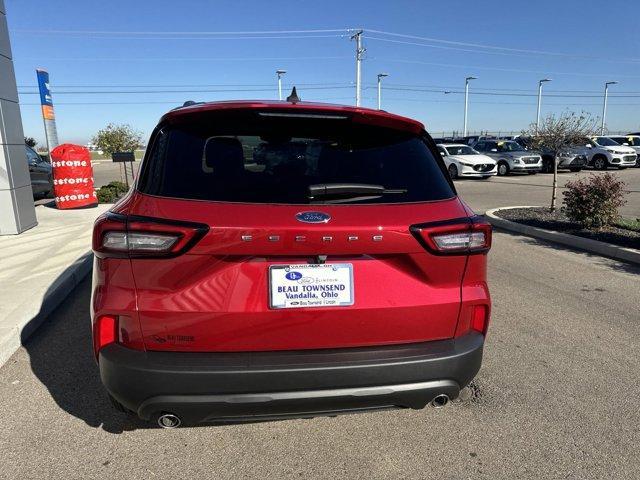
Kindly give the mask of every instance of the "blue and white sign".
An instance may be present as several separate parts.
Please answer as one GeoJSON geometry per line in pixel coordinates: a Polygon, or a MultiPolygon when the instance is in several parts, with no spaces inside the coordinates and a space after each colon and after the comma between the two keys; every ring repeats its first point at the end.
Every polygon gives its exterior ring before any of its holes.
{"type": "Polygon", "coordinates": [[[47,71],[41,69],[37,69],[36,71],[39,90],[40,98],[41,105],[53,106],[49,82],[49,75],[47,71]]]}
{"type": "Polygon", "coordinates": [[[51,150],[59,145],[55,116],[49,82],[49,75],[47,71],[38,68],[36,71],[40,97],[41,107],[45,130],[45,133],[48,149],[51,150]]]}
{"type": "Polygon", "coordinates": [[[341,263],[335,264],[276,265],[269,268],[269,308],[298,308],[345,306],[354,305],[353,276],[353,264],[341,263]]]}

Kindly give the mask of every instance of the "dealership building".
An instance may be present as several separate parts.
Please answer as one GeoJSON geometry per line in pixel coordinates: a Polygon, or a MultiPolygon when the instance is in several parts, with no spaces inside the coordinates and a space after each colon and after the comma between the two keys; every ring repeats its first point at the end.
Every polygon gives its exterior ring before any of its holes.
{"type": "Polygon", "coordinates": [[[25,155],[24,138],[18,99],[18,95],[6,17],[4,1],[0,0],[0,180],[0,235],[17,234],[37,225],[29,171],[25,155]]]}

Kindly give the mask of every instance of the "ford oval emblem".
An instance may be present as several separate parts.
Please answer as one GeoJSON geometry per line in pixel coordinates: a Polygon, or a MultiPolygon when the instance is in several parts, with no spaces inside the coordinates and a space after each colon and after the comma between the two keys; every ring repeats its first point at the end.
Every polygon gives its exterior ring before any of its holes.
{"type": "Polygon", "coordinates": [[[331,218],[331,216],[327,214],[322,212],[312,211],[305,212],[301,212],[296,215],[296,219],[301,222],[308,223],[327,223],[331,218]]]}

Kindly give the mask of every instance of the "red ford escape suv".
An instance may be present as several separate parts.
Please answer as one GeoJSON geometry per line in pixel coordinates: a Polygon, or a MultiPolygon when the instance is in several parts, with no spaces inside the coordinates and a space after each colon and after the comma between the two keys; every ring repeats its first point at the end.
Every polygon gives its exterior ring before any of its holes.
{"type": "Polygon", "coordinates": [[[442,406],[472,380],[479,370],[490,311],[490,300],[486,279],[487,253],[491,244],[491,229],[458,198],[434,143],[419,122],[377,110],[312,103],[247,101],[192,104],[167,112],[152,134],[137,182],[125,198],[96,220],[92,243],[95,256],[92,297],[93,342],[102,381],[116,407],[168,427],[203,422],[229,422],[298,416],[307,417],[384,408],[442,406]]]}

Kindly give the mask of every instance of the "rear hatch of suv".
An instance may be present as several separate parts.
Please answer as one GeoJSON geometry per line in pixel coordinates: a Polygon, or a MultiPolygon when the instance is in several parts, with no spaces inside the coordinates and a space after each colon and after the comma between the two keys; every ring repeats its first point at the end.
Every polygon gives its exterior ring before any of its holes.
{"type": "Polygon", "coordinates": [[[145,345],[148,350],[198,351],[261,351],[339,348],[429,341],[454,337],[461,303],[461,284],[468,256],[444,254],[448,245],[435,243],[429,232],[470,229],[468,214],[446,176],[432,144],[414,122],[383,114],[298,107],[199,109],[165,117],[153,135],[135,192],[123,210],[130,231],[178,232],[180,251],[130,259],[137,295],[137,311],[145,345]]]}

